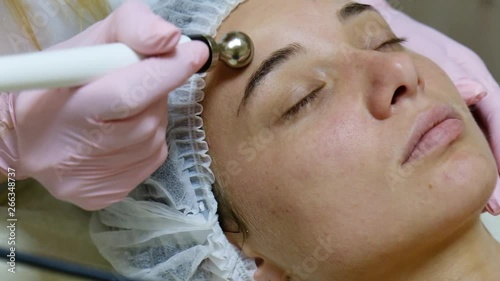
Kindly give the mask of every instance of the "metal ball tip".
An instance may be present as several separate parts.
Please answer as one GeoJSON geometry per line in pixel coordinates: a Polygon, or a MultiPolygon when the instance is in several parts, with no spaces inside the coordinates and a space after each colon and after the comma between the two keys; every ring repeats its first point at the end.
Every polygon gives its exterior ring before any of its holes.
{"type": "Polygon", "coordinates": [[[218,44],[220,55],[220,59],[226,63],[229,67],[234,68],[242,68],[250,64],[253,58],[254,52],[254,46],[252,41],[248,35],[242,32],[237,31],[233,31],[224,35],[221,40],[218,44]]]}

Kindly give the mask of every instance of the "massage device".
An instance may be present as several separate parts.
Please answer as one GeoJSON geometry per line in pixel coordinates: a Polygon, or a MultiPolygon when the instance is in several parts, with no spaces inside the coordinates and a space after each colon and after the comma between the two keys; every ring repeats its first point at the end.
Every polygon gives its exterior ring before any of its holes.
{"type": "MultiPolygon", "coordinates": [[[[0,91],[17,91],[31,89],[66,87],[79,86],[115,70],[140,61],[146,57],[137,53],[123,43],[114,43],[87,47],[24,54],[0,57],[0,91]]],[[[249,36],[241,32],[234,31],[227,33],[218,44],[212,37],[203,35],[182,35],[179,44],[195,40],[203,42],[210,48],[209,57],[206,63],[197,73],[202,73],[212,70],[221,59],[230,68],[241,68],[246,66],[253,60],[254,46],[249,36]]]]}

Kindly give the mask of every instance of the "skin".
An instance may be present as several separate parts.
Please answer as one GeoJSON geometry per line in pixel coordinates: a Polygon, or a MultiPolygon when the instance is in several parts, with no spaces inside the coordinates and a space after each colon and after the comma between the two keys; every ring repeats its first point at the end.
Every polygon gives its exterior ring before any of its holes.
{"type": "Polygon", "coordinates": [[[207,77],[207,92],[203,115],[214,171],[221,187],[248,226],[248,238],[242,245],[241,234],[227,233],[228,238],[243,249],[246,255],[256,259],[259,268],[255,276],[256,280],[282,280],[287,276],[292,280],[385,280],[500,280],[497,266],[500,259],[500,246],[482,226],[479,216],[493,190],[496,178],[495,163],[487,142],[452,82],[440,68],[429,60],[398,45],[379,47],[382,43],[394,37],[389,27],[376,12],[368,12],[341,23],[335,13],[348,1],[310,0],[252,0],[242,4],[227,18],[218,31],[221,35],[231,30],[240,30],[249,34],[255,45],[255,58],[249,67],[238,72],[221,65],[207,77]],[[434,106],[443,104],[453,105],[463,118],[464,131],[454,143],[442,151],[427,156],[409,166],[402,166],[404,148],[418,115],[434,106]],[[307,51],[277,68],[255,90],[254,95],[237,114],[247,80],[269,54],[293,42],[301,43],[307,51]],[[324,88],[314,100],[288,121],[281,115],[320,85],[324,88]],[[375,26],[378,32],[358,32],[375,26]]]}

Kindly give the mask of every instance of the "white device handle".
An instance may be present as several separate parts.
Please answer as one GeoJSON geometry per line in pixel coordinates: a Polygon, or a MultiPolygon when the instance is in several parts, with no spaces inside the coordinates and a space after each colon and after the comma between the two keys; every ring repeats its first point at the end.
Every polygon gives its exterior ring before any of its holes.
{"type": "MultiPolygon", "coordinates": [[[[17,91],[29,89],[53,88],[64,87],[79,86],[119,68],[127,66],[138,62],[144,58],[129,47],[122,43],[107,44],[77,48],[24,54],[0,57],[0,91],[17,91]]],[[[179,44],[190,41],[189,37],[182,35],[179,44]]]]}

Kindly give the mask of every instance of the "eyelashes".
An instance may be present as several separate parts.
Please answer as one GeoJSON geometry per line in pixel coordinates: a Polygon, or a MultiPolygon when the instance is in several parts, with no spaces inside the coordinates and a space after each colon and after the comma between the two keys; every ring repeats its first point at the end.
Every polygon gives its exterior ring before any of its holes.
{"type": "Polygon", "coordinates": [[[403,37],[396,37],[386,41],[376,48],[375,50],[382,50],[389,47],[402,47],[403,44],[407,42],[407,39],[403,37]]]}
{"type": "Polygon", "coordinates": [[[294,116],[298,113],[300,112],[300,110],[312,102],[317,97],[324,86],[321,87],[314,90],[304,98],[283,114],[283,118],[287,120],[294,116]]]}
{"type": "MultiPolygon", "coordinates": [[[[286,120],[290,120],[295,116],[304,108],[313,102],[319,95],[324,87],[324,85],[314,90],[296,104],[289,109],[282,115],[282,119],[286,120]]],[[[402,46],[408,39],[400,37],[396,37],[388,40],[384,42],[375,49],[377,51],[382,51],[386,50],[393,51],[400,51],[402,46]]]]}

